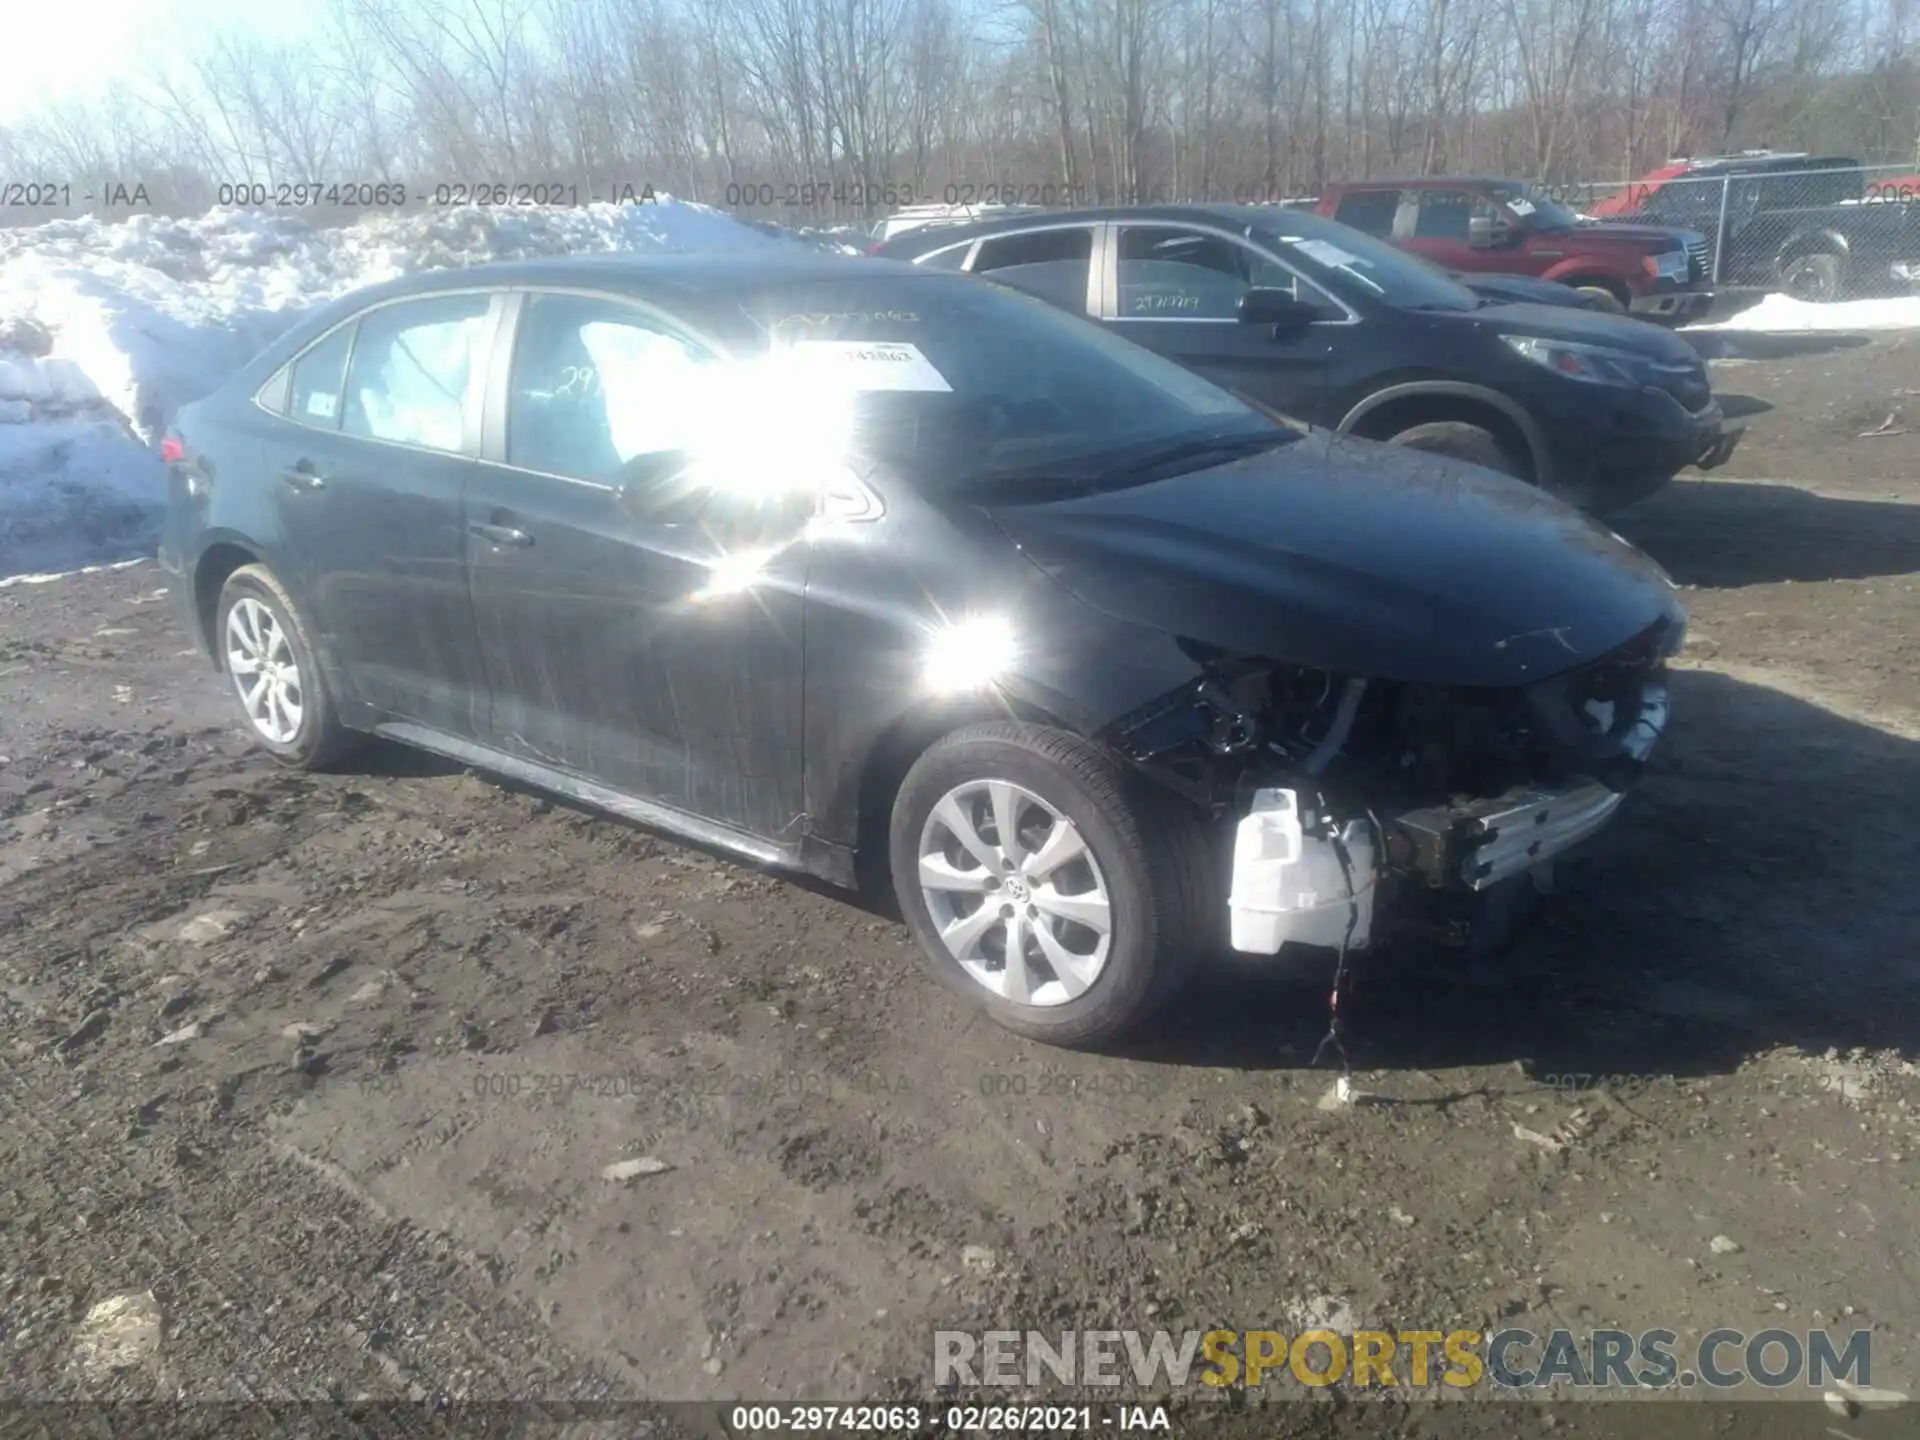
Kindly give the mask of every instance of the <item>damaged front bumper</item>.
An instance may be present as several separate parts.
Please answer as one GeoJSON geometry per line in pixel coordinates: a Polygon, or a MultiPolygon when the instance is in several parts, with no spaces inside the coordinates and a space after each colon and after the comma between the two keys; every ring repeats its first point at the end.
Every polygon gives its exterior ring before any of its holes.
{"type": "Polygon", "coordinates": [[[1407,889],[1475,894],[1522,876],[1545,874],[1552,861],[1594,836],[1614,819],[1632,779],[1664,732],[1670,711],[1665,683],[1650,679],[1642,686],[1636,710],[1609,727],[1601,775],[1574,775],[1554,784],[1524,784],[1495,797],[1459,799],[1390,813],[1343,818],[1314,812],[1314,792],[1278,786],[1258,788],[1234,832],[1228,911],[1232,947],[1245,954],[1275,955],[1287,944],[1360,949],[1370,943],[1382,895],[1407,889]]]}

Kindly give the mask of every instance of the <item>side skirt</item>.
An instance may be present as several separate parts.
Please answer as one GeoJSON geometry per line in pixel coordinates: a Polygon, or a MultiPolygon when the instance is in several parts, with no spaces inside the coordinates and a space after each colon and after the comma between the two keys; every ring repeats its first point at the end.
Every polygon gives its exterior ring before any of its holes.
{"type": "Polygon", "coordinates": [[[620,817],[741,856],[749,860],[786,869],[817,871],[809,845],[777,842],[579,777],[569,772],[524,759],[494,748],[409,722],[385,722],[374,727],[375,735],[438,754],[457,762],[519,780],[620,817]]]}

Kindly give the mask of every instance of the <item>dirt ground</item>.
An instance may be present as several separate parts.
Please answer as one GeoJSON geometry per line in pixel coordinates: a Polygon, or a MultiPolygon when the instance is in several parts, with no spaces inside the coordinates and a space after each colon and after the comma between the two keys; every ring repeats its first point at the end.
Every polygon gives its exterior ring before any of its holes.
{"type": "MultiPolygon", "coordinates": [[[[1920,1375],[1920,682],[1920,338],[1717,362],[1716,385],[1752,429],[1724,471],[1687,478],[1615,523],[1684,583],[1694,623],[1657,769],[1520,945],[1503,985],[1463,985],[1434,954],[1368,960],[1347,1004],[1359,1106],[1321,1109],[1335,1071],[1308,1064],[1327,1023],[1324,989],[1223,961],[1154,1038],[1114,1056],[1046,1051],[977,1019],[923,976],[898,925],[835,894],[766,875],[420,757],[379,749],[351,774],[292,776],[250,747],[224,689],[190,655],[150,564],[0,590],[0,1334],[10,1399],[860,1399],[929,1394],[933,1328],[1294,1328],[1310,1313],[1403,1328],[1872,1328],[1874,1385],[1909,1390],[1920,1375]],[[93,1306],[151,1291],[161,1338],[116,1370],[85,1348],[93,1306]],[[645,1156],[669,1168],[609,1181],[605,1167],[645,1156]]],[[[1909,1434],[1910,1411],[1840,1419],[1813,1406],[1777,1434],[1909,1434]]],[[[1618,1406],[1585,1405],[1484,1433],[1593,1433],[1618,1406]]],[[[1334,1433],[1364,1408],[1331,1401],[1245,1433],[1334,1433]]],[[[1438,1433],[1380,1406],[1388,1434],[1438,1433]]],[[[1753,1413],[1715,1434],[1763,1434],[1753,1413]]]]}

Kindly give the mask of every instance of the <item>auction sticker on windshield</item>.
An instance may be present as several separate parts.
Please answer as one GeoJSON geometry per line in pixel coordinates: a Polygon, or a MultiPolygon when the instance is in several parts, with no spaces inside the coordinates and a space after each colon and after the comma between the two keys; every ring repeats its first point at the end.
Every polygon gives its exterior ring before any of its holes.
{"type": "Polygon", "coordinates": [[[951,385],[915,345],[903,342],[851,341],[797,341],[790,347],[795,357],[837,362],[841,376],[852,388],[863,391],[902,391],[951,392],[951,385]]]}

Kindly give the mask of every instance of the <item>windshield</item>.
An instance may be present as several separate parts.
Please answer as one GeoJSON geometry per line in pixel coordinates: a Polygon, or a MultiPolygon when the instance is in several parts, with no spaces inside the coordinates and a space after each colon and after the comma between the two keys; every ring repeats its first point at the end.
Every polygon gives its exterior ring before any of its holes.
{"type": "Polygon", "coordinates": [[[1572,228],[1581,223],[1578,214],[1549,196],[1540,187],[1512,183],[1489,186],[1490,193],[1516,215],[1529,228],[1540,230],[1559,230],[1572,228]]]}
{"type": "Polygon", "coordinates": [[[1337,238],[1303,235],[1284,229],[1263,234],[1259,237],[1329,290],[1346,297],[1385,303],[1399,308],[1470,311],[1480,307],[1480,299],[1436,266],[1348,226],[1329,227],[1337,238]]]}
{"type": "Polygon", "coordinates": [[[1142,462],[1177,449],[1193,469],[1299,435],[1204,379],[1047,302],[973,277],[929,275],[872,277],[772,287],[742,297],[741,307],[753,327],[749,346],[780,361],[780,413],[797,417],[788,433],[812,448],[844,446],[850,459],[868,459],[926,493],[1018,500],[1028,480],[1033,498],[1056,498],[1062,485],[1078,491],[1136,483],[1142,462]]]}

